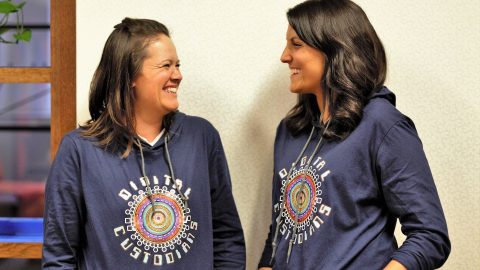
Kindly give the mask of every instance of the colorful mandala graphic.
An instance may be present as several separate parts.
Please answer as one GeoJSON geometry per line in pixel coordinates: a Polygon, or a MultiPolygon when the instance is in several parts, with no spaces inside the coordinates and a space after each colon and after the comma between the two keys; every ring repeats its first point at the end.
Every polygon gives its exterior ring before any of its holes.
{"type": "Polygon", "coordinates": [[[312,212],[314,207],[316,194],[315,193],[315,184],[310,176],[306,176],[304,181],[302,181],[304,178],[302,174],[300,174],[289,183],[286,190],[288,200],[286,202],[286,209],[291,219],[295,219],[298,212],[298,218],[300,223],[304,221],[309,217],[312,212]]]}
{"type": "Polygon", "coordinates": [[[285,207],[282,215],[290,226],[294,226],[296,214],[298,211],[298,223],[300,228],[303,229],[310,225],[314,213],[318,212],[317,203],[321,198],[322,190],[320,189],[321,185],[321,181],[319,181],[319,176],[314,168],[310,167],[305,176],[304,174],[303,167],[293,171],[290,179],[284,179],[282,182],[282,193],[285,194],[286,200],[285,207]]]}
{"type": "Polygon", "coordinates": [[[134,223],[136,231],[138,231],[141,235],[143,237],[154,243],[159,242],[167,242],[175,238],[180,232],[183,225],[183,212],[178,203],[173,199],[165,195],[154,194],[153,197],[155,207],[152,207],[151,201],[147,198],[145,198],[136,206],[134,223]]]}
{"type": "Polygon", "coordinates": [[[127,230],[135,232],[131,236],[131,240],[136,240],[138,246],[144,246],[145,251],[151,248],[154,252],[172,250],[182,243],[182,240],[187,237],[187,233],[191,219],[189,208],[186,208],[183,202],[175,192],[164,187],[160,189],[158,186],[154,186],[152,198],[156,207],[152,207],[152,203],[143,191],[139,191],[138,195],[131,196],[133,200],[128,203],[130,208],[126,210],[126,216],[127,230]]]}

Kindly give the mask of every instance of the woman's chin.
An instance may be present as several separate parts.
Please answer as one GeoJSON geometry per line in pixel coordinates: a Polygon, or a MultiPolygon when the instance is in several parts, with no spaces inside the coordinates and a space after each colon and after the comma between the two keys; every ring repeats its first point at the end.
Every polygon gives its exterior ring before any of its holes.
{"type": "Polygon", "coordinates": [[[298,88],[294,87],[290,87],[289,89],[291,93],[297,94],[301,94],[302,92],[302,90],[298,88]]]}
{"type": "Polygon", "coordinates": [[[179,106],[177,105],[178,106],[174,106],[167,108],[168,112],[169,113],[174,112],[178,110],[179,106]]]}
{"type": "Polygon", "coordinates": [[[168,104],[163,104],[163,110],[167,112],[168,113],[177,111],[179,107],[179,103],[177,101],[173,101],[171,102],[166,103],[168,104]]]}

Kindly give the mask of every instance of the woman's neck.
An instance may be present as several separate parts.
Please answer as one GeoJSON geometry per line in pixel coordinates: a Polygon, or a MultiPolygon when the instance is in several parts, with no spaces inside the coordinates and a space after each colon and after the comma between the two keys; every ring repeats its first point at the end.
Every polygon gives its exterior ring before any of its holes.
{"type": "Polygon", "coordinates": [[[135,130],[137,134],[146,139],[149,141],[153,141],[160,133],[163,128],[163,116],[159,118],[160,117],[151,118],[153,117],[147,117],[140,115],[136,115],[135,118],[135,130]]]}
{"type": "Polygon", "coordinates": [[[324,123],[326,123],[330,117],[329,108],[329,103],[327,102],[325,102],[325,98],[324,97],[323,92],[321,92],[316,94],[316,98],[318,107],[320,112],[321,112],[322,118],[323,119],[319,119],[324,123]]]}

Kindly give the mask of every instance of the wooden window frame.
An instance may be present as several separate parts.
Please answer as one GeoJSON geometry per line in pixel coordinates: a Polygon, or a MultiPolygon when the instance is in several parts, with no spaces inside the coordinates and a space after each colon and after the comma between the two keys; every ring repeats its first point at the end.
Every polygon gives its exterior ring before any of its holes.
{"type": "MultiPolygon", "coordinates": [[[[11,68],[7,67],[0,67],[0,83],[51,83],[51,120],[50,124],[51,144],[51,158],[53,159],[57,151],[61,139],[67,132],[76,128],[76,18],[76,0],[50,0],[50,12],[51,16],[50,20],[51,42],[51,66],[38,68],[20,67],[11,68]]],[[[0,258],[41,258],[41,243],[0,243],[0,258]]]]}

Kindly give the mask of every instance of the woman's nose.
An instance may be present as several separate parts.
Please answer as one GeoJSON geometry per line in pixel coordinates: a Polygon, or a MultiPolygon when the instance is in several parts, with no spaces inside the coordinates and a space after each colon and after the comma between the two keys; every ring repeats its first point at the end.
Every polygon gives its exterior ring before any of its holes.
{"type": "Polygon", "coordinates": [[[182,74],[181,73],[179,68],[177,67],[175,67],[175,69],[172,74],[171,78],[174,80],[182,80],[183,78],[182,74]]]}
{"type": "Polygon", "coordinates": [[[287,48],[285,48],[282,53],[280,60],[281,62],[286,63],[287,63],[291,62],[292,58],[287,48]]]}

